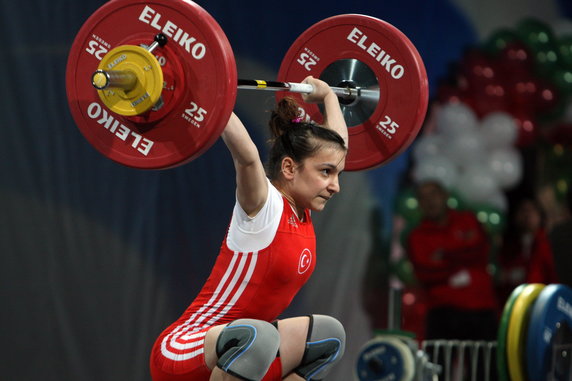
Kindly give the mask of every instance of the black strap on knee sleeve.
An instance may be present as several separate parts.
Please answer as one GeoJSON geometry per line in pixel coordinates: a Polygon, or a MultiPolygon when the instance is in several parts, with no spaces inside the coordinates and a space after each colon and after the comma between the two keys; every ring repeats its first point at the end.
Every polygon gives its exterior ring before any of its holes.
{"type": "Polygon", "coordinates": [[[304,354],[301,362],[294,372],[305,380],[320,380],[325,377],[331,367],[340,359],[343,354],[345,346],[345,333],[341,324],[335,319],[328,316],[317,315],[315,319],[314,315],[309,315],[310,319],[304,354]]]}

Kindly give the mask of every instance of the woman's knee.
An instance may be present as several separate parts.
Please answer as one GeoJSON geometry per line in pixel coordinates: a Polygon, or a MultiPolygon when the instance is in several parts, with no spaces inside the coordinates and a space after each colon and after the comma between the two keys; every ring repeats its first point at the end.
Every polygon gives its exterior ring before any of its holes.
{"type": "Polygon", "coordinates": [[[320,380],[324,378],[335,364],[340,360],[344,353],[346,337],[343,325],[336,319],[332,317],[324,315],[310,315],[310,319],[305,347],[301,362],[293,371],[305,380],[320,380]]]}
{"type": "Polygon", "coordinates": [[[216,341],[215,351],[218,359],[216,363],[217,367],[227,373],[242,379],[251,380],[260,380],[265,374],[276,357],[280,344],[280,336],[275,326],[270,323],[264,321],[252,319],[239,319],[230,323],[221,330],[216,341]]]}

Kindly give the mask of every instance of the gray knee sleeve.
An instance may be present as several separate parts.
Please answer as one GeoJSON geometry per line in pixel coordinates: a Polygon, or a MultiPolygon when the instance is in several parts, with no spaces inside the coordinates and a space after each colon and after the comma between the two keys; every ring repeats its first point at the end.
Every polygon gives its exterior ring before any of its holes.
{"type": "Polygon", "coordinates": [[[227,325],[221,332],[217,340],[216,347],[216,351],[218,358],[217,366],[225,372],[244,380],[253,381],[261,380],[276,357],[280,343],[280,337],[276,328],[270,323],[264,321],[251,319],[238,319],[227,325]]]}
{"type": "Polygon", "coordinates": [[[345,331],[341,323],[337,320],[329,316],[321,315],[311,315],[307,341],[305,351],[300,365],[293,371],[305,380],[322,380],[327,374],[335,363],[339,361],[343,354],[345,349],[345,331]]]}

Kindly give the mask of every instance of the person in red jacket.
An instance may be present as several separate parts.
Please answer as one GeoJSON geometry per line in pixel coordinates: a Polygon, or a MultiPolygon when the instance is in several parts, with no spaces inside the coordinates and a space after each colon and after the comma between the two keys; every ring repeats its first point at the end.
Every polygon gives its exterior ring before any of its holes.
{"type": "Polygon", "coordinates": [[[545,219],[541,206],[533,198],[525,197],[516,204],[508,227],[504,235],[502,245],[498,255],[499,269],[499,291],[502,301],[506,300],[514,288],[523,283],[556,283],[558,279],[556,271],[550,242],[544,226],[545,219]]]}
{"type": "Polygon", "coordinates": [[[427,295],[426,339],[493,340],[496,336],[496,315],[495,310],[497,305],[492,276],[488,271],[489,255],[489,242],[483,227],[472,212],[454,210],[447,207],[448,193],[438,182],[428,181],[417,186],[417,197],[422,216],[421,222],[410,234],[408,240],[408,252],[416,277],[427,295]]]}
{"type": "Polygon", "coordinates": [[[347,152],[348,134],[337,96],[325,82],[309,77],[304,81],[314,86],[314,92],[304,96],[304,101],[323,103],[325,111],[323,127],[299,118],[299,105],[291,98],[281,100],[271,115],[270,126],[273,138],[266,173],[257,148],[240,120],[233,113],[221,136],[233,157],[236,174],[236,201],[228,230],[211,273],[199,294],[181,316],[161,333],[151,351],[150,370],[153,381],[225,381],[236,380],[293,381],[323,378],[344,353],[345,332],[341,323],[331,316],[313,315],[276,320],[312,273],[316,262],[316,241],[310,211],[320,211],[340,189],[339,174],[343,171],[347,152]]]}

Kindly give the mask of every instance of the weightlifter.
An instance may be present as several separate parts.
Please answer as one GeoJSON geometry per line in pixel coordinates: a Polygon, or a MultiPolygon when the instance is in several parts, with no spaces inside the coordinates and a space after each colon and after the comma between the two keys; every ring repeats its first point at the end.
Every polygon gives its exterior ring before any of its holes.
{"type": "Polygon", "coordinates": [[[298,115],[298,106],[291,97],[281,100],[271,115],[269,125],[273,137],[266,170],[261,161],[258,150],[238,117],[233,114],[221,135],[233,158],[236,172],[236,200],[229,228],[210,276],[198,295],[184,313],[159,336],[152,350],[150,362],[153,381],[282,380],[322,380],[344,353],[345,333],[342,324],[331,316],[313,315],[276,320],[310,276],[316,263],[316,241],[310,211],[322,211],[330,198],[340,191],[339,176],[344,168],[348,144],[348,132],[339,104],[338,98],[326,83],[309,76],[304,82],[313,85],[315,91],[303,97],[306,103],[324,103],[324,126],[304,122],[298,115]]]}

